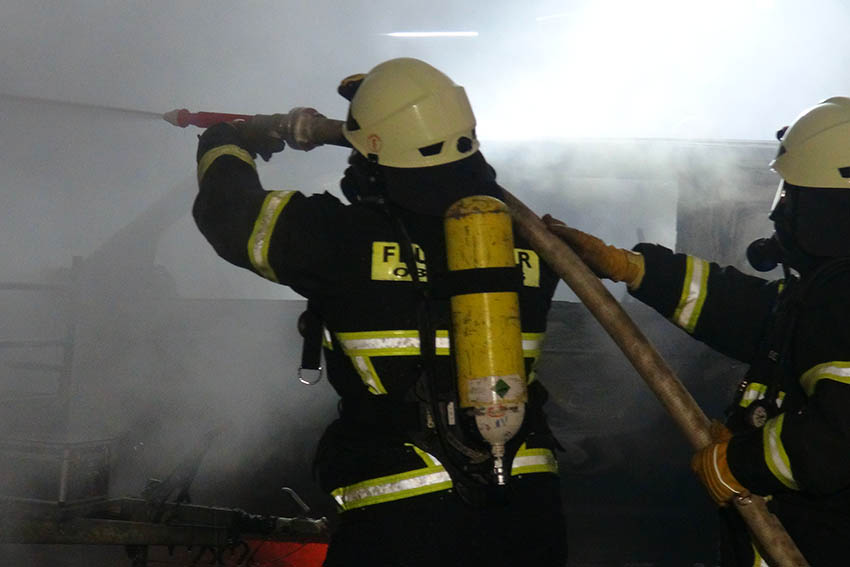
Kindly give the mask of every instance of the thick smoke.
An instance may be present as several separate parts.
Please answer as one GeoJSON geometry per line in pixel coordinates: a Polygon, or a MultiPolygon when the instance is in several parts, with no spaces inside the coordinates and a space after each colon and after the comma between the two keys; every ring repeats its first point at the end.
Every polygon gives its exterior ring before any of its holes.
{"type": "MultiPolygon", "coordinates": [[[[771,231],[765,215],[777,180],[766,166],[775,150],[770,136],[807,106],[847,88],[849,70],[846,3],[795,4],[784,0],[716,3],[687,18],[679,2],[642,2],[647,13],[665,14],[666,31],[653,31],[621,2],[498,2],[481,11],[453,2],[401,7],[388,1],[360,5],[318,1],[296,11],[289,3],[181,2],[167,8],[151,3],[4,3],[0,9],[0,50],[9,55],[0,69],[0,98],[0,239],[0,280],[66,285],[67,292],[0,289],[0,340],[71,338],[69,429],[57,429],[56,415],[39,405],[2,408],[0,437],[30,438],[61,434],[84,440],[112,439],[116,446],[112,495],[138,494],[149,477],[165,477],[211,431],[218,431],[193,483],[194,501],[289,515],[295,512],[278,488],[292,485],[322,514],[333,509],[309,479],[312,452],[321,429],[335,414],[335,396],[326,381],[310,389],[296,382],[300,340],[294,324],[304,302],[296,294],[221,261],[196,230],[190,216],[197,130],[179,130],[156,118],[106,109],[96,105],[164,112],[176,107],[250,113],[284,112],[295,106],[314,106],[331,117],[344,117],[344,101],[333,92],[339,79],[394,56],[420,56],[465,85],[477,114],[485,155],[498,172],[500,182],[540,214],[548,213],[625,248],[643,239],[746,268],[742,254],[748,242],[771,231]],[[381,33],[427,29],[476,29],[477,39],[421,41],[388,38],[381,33]],[[24,100],[28,96],[87,104],[91,107],[24,100]],[[704,29],[691,27],[712,18],[731,23],[704,29]],[[609,25],[593,28],[606,5],[609,25]]],[[[662,468],[696,501],[699,488],[685,479],[683,444],[674,463],[676,436],[653,400],[581,306],[562,302],[555,308],[540,374],[550,388],[552,425],[567,450],[562,457],[573,525],[597,526],[582,493],[597,494],[599,477],[615,488],[608,510],[632,512],[636,525],[620,526],[637,533],[646,517],[627,491],[660,498],[670,518],[682,513],[682,504],[663,499],[663,482],[651,479],[662,468]]],[[[611,286],[707,407],[717,414],[740,369],[692,344],[628,298],[622,284],[611,286]]],[[[0,395],[6,401],[32,394],[56,394],[64,350],[55,345],[2,348],[0,352],[0,395]]],[[[320,148],[305,154],[289,150],[258,168],[267,188],[333,192],[345,164],[345,149],[320,148]]],[[[585,541],[606,541],[601,527],[580,532],[585,541]]],[[[14,550],[31,563],[38,564],[42,552],[14,550]]],[[[644,547],[631,556],[650,558],[655,551],[644,547]]],[[[563,286],[557,298],[575,300],[563,286]]],[[[82,564],[96,555],[80,552],[82,564]]]]}

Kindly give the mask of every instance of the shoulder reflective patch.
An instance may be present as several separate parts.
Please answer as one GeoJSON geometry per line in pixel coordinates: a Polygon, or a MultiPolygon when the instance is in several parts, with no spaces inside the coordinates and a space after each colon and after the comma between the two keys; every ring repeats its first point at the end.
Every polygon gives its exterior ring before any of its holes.
{"type": "Polygon", "coordinates": [[[763,434],[764,458],[769,469],[778,480],[784,485],[790,489],[795,490],[800,490],[794,477],[789,459],[784,447],[781,437],[784,422],[785,414],[783,413],[765,423],[763,434]]]}
{"type": "Polygon", "coordinates": [[[523,285],[527,287],[540,287],[540,262],[539,257],[534,250],[526,249],[515,249],[514,254],[517,265],[521,267],[523,278],[523,285]]]}
{"type": "Polygon", "coordinates": [[[689,333],[693,333],[698,321],[707,293],[707,282],[709,274],[709,263],[697,257],[687,256],[686,261],[686,270],[681,297],[671,319],[676,324],[689,333]]]}
{"type": "Polygon", "coordinates": [[[271,237],[280,214],[295,193],[295,191],[274,191],[268,193],[265,199],[255,222],[253,230],[248,242],[248,253],[251,264],[260,275],[274,282],[278,282],[277,276],[269,263],[268,254],[271,237]]]}
{"type": "Polygon", "coordinates": [[[803,374],[800,379],[800,383],[808,397],[812,396],[818,383],[823,379],[827,379],[846,384],[850,384],[850,361],[832,361],[814,366],[803,374]]]}
{"type": "Polygon", "coordinates": [[[254,161],[246,150],[234,144],[228,144],[210,149],[202,156],[198,163],[197,170],[198,183],[202,180],[206,172],[213,162],[218,158],[227,155],[233,156],[243,161],[256,168],[254,161]]]}
{"type": "MultiPolygon", "coordinates": [[[[371,276],[372,280],[389,281],[413,281],[408,268],[401,256],[399,243],[395,242],[375,241],[372,245],[372,265],[371,276]]],[[[418,278],[422,281],[427,281],[427,274],[424,251],[414,242],[413,246],[418,278]]]]}

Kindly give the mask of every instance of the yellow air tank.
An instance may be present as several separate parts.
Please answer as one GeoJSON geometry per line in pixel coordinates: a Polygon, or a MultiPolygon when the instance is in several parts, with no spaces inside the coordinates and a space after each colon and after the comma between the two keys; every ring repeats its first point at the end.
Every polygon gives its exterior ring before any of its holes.
{"type": "Polygon", "coordinates": [[[457,201],[445,213],[445,227],[448,267],[456,281],[465,277],[464,270],[475,270],[479,272],[467,272],[476,283],[451,295],[452,327],[452,350],[455,358],[460,407],[473,412],[478,431],[491,446],[497,483],[504,484],[506,479],[504,464],[505,445],[519,430],[523,422],[528,395],[522,347],[521,324],[517,291],[479,291],[483,289],[504,289],[506,285],[495,282],[503,272],[496,270],[485,272],[482,268],[515,268],[514,245],[511,218],[506,205],[496,198],[485,196],[472,196],[457,201]],[[488,273],[493,273],[493,286],[486,285],[488,273]]]}

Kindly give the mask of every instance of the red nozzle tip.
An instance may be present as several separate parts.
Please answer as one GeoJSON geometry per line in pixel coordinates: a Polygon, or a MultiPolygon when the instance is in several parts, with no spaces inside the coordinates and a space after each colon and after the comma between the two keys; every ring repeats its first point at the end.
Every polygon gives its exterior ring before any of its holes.
{"type": "Polygon", "coordinates": [[[184,128],[190,124],[190,117],[191,113],[186,109],[176,109],[163,114],[163,119],[173,125],[184,128]]]}

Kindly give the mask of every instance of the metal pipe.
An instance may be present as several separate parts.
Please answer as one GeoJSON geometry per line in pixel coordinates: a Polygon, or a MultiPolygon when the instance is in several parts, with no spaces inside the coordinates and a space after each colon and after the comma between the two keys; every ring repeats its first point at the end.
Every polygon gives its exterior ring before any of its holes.
{"type": "MultiPolygon", "coordinates": [[[[570,248],[559,238],[550,232],[540,218],[509,192],[505,190],[505,198],[520,232],[540,255],[576,294],[617,344],[675,421],[694,449],[700,449],[713,442],[709,430],[710,421],[658,352],[600,281],[570,248]]],[[[763,498],[754,495],[735,500],[735,505],[762,549],[775,565],[782,567],[802,567],[808,564],[776,516],[769,511],[763,498]]]]}

